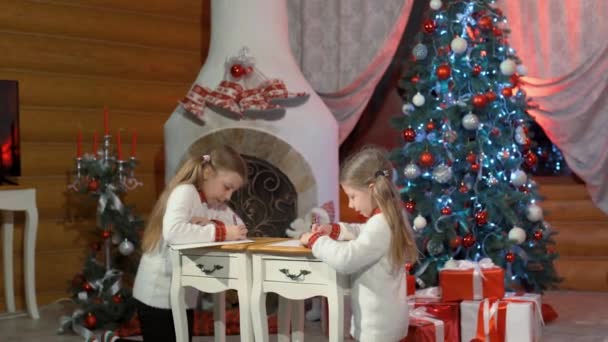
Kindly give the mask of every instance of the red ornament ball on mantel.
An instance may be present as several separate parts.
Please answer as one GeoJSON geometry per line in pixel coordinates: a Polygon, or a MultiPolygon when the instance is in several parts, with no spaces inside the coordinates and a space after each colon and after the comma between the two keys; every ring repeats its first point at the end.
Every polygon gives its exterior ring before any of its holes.
{"type": "Polygon", "coordinates": [[[444,80],[449,78],[451,74],[451,70],[450,66],[446,64],[443,64],[436,68],[436,74],[439,80],[444,80]]]}
{"type": "Polygon", "coordinates": [[[89,312],[86,317],[85,316],[84,323],[85,327],[91,330],[95,328],[97,324],[97,320],[96,316],[89,312]]]}
{"type": "Polygon", "coordinates": [[[473,76],[477,76],[481,73],[482,69],[483,68],[479,65],[474,65],[472,69],[472,74],[473,76]]]}
{"type": "Polygon", "coordinates": [[[434,159],[433,154],[427,151],[426,151],[422,153],[419,158],[419,162],[421,166],[428,167],[432,166],[434,163],[434,159]]]}
{"type": "Polygon", "coordinates": [[[238,78],[242,77],[245,73],[246,71],[244,67],[240,64],[233,64],[230,69],[230,72],[233,78],[238,78]]]}
{"type": "Polygon", "coordinates": [[[453,249],[455,249],[461,246],[463,242],[463,238],[459,236],[457,236],[452,239],[451,239],[450,243],[450,247],[453,249]]]}
{"type": "Polygon", "coordinates": [[[486,96],[483,94],[475,94],[472,99],[472,103],[475,108],[482,108],[486,106],[487,102],[488,101],[486,96]]]}
{"type": "Polygon", "coordinates": [[[436,31],[436,24],[433,20],[429,19],[428,19],[423,22],[423,29],[426,33],[430,34],[436,31]]]}
{"type": "Polygon", "coordinates": [[[476,240],[474,236],[474,235],[469,233],[465,235],[462,241],[462,245],[466,248],[470,248],[471,247],[475,244],[476,240]]]}
{"type": "Polygon", "coordinates": [[[448,206],[441,208],[441,214],[444,215],[451,215],[452,213],[452,209],[448,206]]]}
{"type": "Polygon", "coordinates": [[[477,225],[481,226],[487,224],[488,222],[488,215],[487,211],[483,210],[480,210],[482,211],[478,211],[475,215],[475,218],[477,225]]]}
{"type": "Polygon", "coordinates": [[[405,203],[405,208],[409,213],[413,213],[414,212],[416,208],[416,204],[415,201],[411,200],[410,200],[405,203]]]}
{"type": "Polygon", "coordinates": [[[411,142],[415,141],[416,135],[416,134],[415,130],[411,128],[406,128],[408,129],[403,130],[402,134],[405,141],[407,142],[411,142]]]}
{"type": "Polygon", "coordinates": [[[507,263],[512,263],[515,259],[515,254],[511,252],[507,252],[505,255],[505,261],[509,262],[507,263]]]}

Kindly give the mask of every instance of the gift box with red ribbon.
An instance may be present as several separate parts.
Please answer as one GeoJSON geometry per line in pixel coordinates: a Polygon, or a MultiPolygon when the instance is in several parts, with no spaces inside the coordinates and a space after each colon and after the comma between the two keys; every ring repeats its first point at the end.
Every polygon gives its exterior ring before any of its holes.
{"type": "Polygon", "coordinates": [[[453,260],[450,264],[446,263],[446,267],[439,272],[439,283],[441,290],[442,301],[479,300],[486,298],[502,298],[505,292],[504,287],[504,273],[503,269],[494,265],[490,259],[486,258],[478,262],[474,262],[467,260],[453,260]]]}
{"type": "Polygon", "coordinates": [[[413,306],[413,312],[419,308],[425,308],[426,312],[434,318],[443,321],[444,329],[444,342],[460,342],[460,307],[459,303],[453,302],[444,302],[438,298],[417,298],[415,297],[410,299],[410,302],[413,306]]]}
{"type": "Polygon", "coordinates": [[[479,301],[461,301],[461,331],[462,341],[491,342],[539,342],[542,330],[541,297],[537,294],[528,294],[518,295],[510,294],[502,299],[486,299],[479,301]]]}
{"type": "Polygon", "coordinates": [[[422,306],[412,310],[413,303],[410,303],[409,323],[408,330],[408,335],[399,342],[443,342],[445,339],[445,327],[443,321],[433,316],[431,312],[427,311],[427,308],[422,306]]]}

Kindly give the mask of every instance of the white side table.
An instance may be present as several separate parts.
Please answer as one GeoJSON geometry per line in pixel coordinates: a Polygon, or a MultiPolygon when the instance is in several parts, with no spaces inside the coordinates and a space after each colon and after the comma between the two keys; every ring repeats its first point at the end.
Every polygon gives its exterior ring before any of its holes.
{"type": "Polygon", "coordinates": [[[26,302],[27,311],[32,318],[39,319],[39,313],[36,299],[35,280],[35,251],[38,222],[38,212],[36,204],[36,192],[34,188],[18,186],[0,186],[0,210],[2,214],[3,246],[4,274],[4,281],[6,304],[8,313],[12,313],[16,312],[13,281],[13,249],[14,211],[25,211],[24,257],[24,275],[26,302]]]}
{"type": "Polygon", "coordinates": [[[240,332],[240,340],[246,342],[254,342],[250,311],[251,265],[251,256],[246,252],[249,246],[261,243],[278,240],[274,238],[258,238],[253,242],[238,244],[233,244],[210,247],[177,250],[171,249],[173,269],[171,288],[171,305],[174,321],[177,342],[184,342],[188,341],[188,335],[184,287],[189,286],[203,292],[214,294],[214,333],[216,342],[225,342],[225,290],[234,289],[238,292],[239,306],[240,332]]]}
{"type": "Polygon", "coordinates": [[[309,298],[317,296],[327,296],[329,307],[329,342],[342,342],[344,338],[344,294],[349,288],[349,277],[337,272],[325,263],[313,257],[309,249],[302,247],[291,247],[275,246],[271,243],[267,244],[250,246],[248,250],[252,255],[253,282],[251,292],[251,298],[252,318],[255,338],[256,342],[269,342],[269,337],[265,299],[268,292],[274,292],[280,295],[278,319],[278,342],[285,342],[290,340],[289,327],[291,326],[291,341],[304,341],[304,331],[303,300],[309,298]]]}

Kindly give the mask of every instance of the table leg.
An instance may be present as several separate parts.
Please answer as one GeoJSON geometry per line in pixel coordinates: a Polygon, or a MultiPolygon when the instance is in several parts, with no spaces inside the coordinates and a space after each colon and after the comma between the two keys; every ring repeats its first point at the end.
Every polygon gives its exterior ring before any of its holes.
{"type": "Polygon", "coordinates": [[[175,331],[176,337],[176,342],[187,342],[189,338],[188,333],[188,325],[186,311],[185,294],[185,290],[181,285],[181,277],[180,256],[178,251],[170,250],[172,260],[173,270],[170,292],[170,299],[175,331]]]}
{"type": "Polygon", "coordinates": [[[25,226],[24,249],[25,256],[24,265],[24,271],[26,295],[26,303],[27,311],[33,319],[40,319],[37,303],[36,296],[35,267],[35,251],[38,223],[38,212],[36,207],[26,209],[25,216],[25,226]]]}
{"type": "Polygon", "coordinates": [[[14,219],[12,211],[2,211],[3,247],[4,281],[5,299],[7,312],[12,313],[16,311],[14,289],[13,274],[13,238],[14,224],[13,226],[14,219]]]}
{"type": "Polygon", "coordinates": [[[242,268],[241,272],[244,282],[238,290],[237,288],[239,303],[240,327],[240,340],[243,342],[254,342],[251,314],[251,263],[251,259],[249,255],[242,255],[240,257],[242,261],[242,268]]]}
{"type": "Polygon", "coordinates": [[[226,305],[225,292],[219,292],[213,294],[214,306],[214,342],[226,342],[226,305]]]}
{"type": "Polygon", "coordinates": [[[303,342],[304,340],[305,309],[304,300],[293,300],[291,307],[291,323],[292,329],[291,342],[303,342]]]}
{"type": "Polygon", "coordinates": [[[344,293],[337,286],[328,290],[328,305],[329,327],[329,342],[342,342],[344,338],[344,293]]]}
{"type": "Polygon", "coordinates": [[[278,327],[277,342],[290,342],[291,324],[291,314],[292,306],[291,300],[282,296],[279,296],[278,317],[278,327]]]}
{"type": "Polygon", "coordinates": [[[269,342],[268,323],[266,308],[266,295],[263,291],[262,285],[263,281],[262,276],[262,260],[260,255],[253,255],[252,266],[252,272],[253,278],[251,292],[251,315],[255,341],[258,342],[269,342]]]}

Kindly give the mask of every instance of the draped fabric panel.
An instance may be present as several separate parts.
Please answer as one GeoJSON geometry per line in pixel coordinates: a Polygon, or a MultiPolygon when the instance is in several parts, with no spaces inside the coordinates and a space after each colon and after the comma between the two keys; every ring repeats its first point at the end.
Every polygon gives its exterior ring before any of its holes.
{"type": "Polygon", "coordinates": [[[528,70],[524,88],[539,108],[530,111],[556,146],[560,148],[570,168],[585,181],[589,192],[596,205],[608,214],[608,60],[608,24],[605,19],[608,15],[608,2],[601,0],[565,0],[557,1],[501,0],[496,3],[503,10],[512,30],[510,43],[528,70]]]}
{"type": "Polygon", "coordinates": [[[291,46],[305,76],[322,98],[340,124],[340,144],[352,130],[369,100],[377,84],[383,75],[395,52],[409,16],[414,0],[388,0],[378,1],[356,0],[288,0],[288,6],[291,46]]]}

